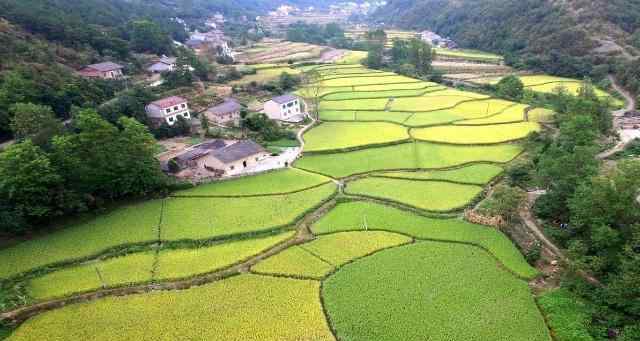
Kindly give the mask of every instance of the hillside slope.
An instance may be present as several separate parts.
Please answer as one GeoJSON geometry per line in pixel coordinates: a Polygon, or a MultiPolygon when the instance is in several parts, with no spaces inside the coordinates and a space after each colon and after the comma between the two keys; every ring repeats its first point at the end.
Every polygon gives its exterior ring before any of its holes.
{"type": "Polygon", "coordinates": [[[631,0],[390,0],[388,4],[373,15],[373,21],[411,29],[429,29],[453,38],[464,47],[476,48],[503,53],[514,64],[551,73],[570,76],[581,76],[597,73],[601,76],[609,71],[608,66],[596,66],[610,64],[615,59],[627,62],[634,59],[640,44],[640,32],[634,32],[640,21],[640,2],[631,0]]]}

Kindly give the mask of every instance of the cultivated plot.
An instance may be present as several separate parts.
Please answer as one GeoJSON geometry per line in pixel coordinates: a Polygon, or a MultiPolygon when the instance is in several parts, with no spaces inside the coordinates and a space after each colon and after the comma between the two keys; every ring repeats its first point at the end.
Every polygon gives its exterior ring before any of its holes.
{"type": "Polygon", "coordinates": [[[445,212],[462,209],[476,198],[483,190],[480,186],[437,181],[418,181],[406,179],[374,177],[368,177],[348,183],[346,193],[350,194],[374,197],[393,201],[429,211],[445,212]]]}
{"type": "Polygon", "coordinates": [[[381,231],[360,231],[358,232],[343,232],[324,235],[308,243],[290,248],[258,264],[251,269],[255,272],[303,278],[321,279],[343,265],[356,259],[364,257],[380,250],[412,242],[412,238],[403,235],[381,231]]]}
{"type": "Polygon", "coordinates": [[[379,122],[364,123],[348,122],[327,122],[321,124],[307,132],[304,136],[305,143],[305,151],[309,152],[320,151],[324,151],[370,145],[389,143],[409,139],[407,128],[395,124],[379,122]]]}
{"type": "Polygon", "coordinates": [[[38,267],[61,262],[93,256],[116,246],[146,242],[152,242],[157,240],[162,204],[162,200],[155,200],[116,209],[109,213],[100,215],[41,238],[34,239],[0,251],[0,278],[6,278],[38,267]]]}
{"type": "Polygon", "coordinates": [[[326,310],[339,339],[354,340],[424,340],[426,335],[431,340],[505,340],[551,341],[550,335],[531,295],[527,283],[514,277],[496,265],[494,259],[483,250],[471,246],[429,242],[420,242],[415,244],[386,250],[345,266],[327,280],[322,287],[322,295],[326,310]]]}
{"type": "Polygon", "coordinates": [[[156,292],[131,296],[106,298],[88,303],[75,304],[39,315],[22,324],[11,336],[11,341],[32,340],[64,341],[69,340],[145,340],[149,341],[166,340],[226,340],[243,341],[274,340],[295,341],[307,339],[316,340],[334,340],[325,319],[319,299],[320,282],[245,274],[187,290],[156,292]]]}
{"type": "Polygon", "coordinates": [[[383,205],[358,201],[340,204],[321,219],[312,228],[314,233],[320,234],[349,231],[380,230],[405,234],[420,239],[468,243],[480,246],[486,249],[501,263],[508,269],[520,277],[530,279],[539,273],[527,263],[522,255],[509,239],[502,233],[494,228],[472,224],[459,219],[430,218],[418,215],[414,213],[383,205]]]}
{"type": "Polygon", "coordinates": [[[379,176],[404,179],[421,180],[426,180],[447,181],[466,184],[484,185],[502,173],[504,169],[498,165],[488,164],[476,164],[468,166],[447,170],[433,171],[394,172],[390,172],[380,173],[379,176]]]}
{"type": "Polygon", "coordinates": [[[514,123],[494,125],[462,126],[441,126],[415,129],[411,131],[412,136],[420,140],[435,142],[457,144],[490,144],[501,143],[518,140],[527,137],[530,133],[535,132],[540,130],[540,126],[534,122],[522,122],[518,123],[514,123]]]}
{"type": "Polygon", "coordinates": [[[460,146],[418,142],[374,148],[349,152],[318,155],[306,155],[295,163],[296,167],[339,178],[351,175],[384,170],[421,169],[433,169],[446,168],[480,161],[499,163],[509,162],[522,152],[521,147],[515,144],[508,144],[488,146],[460,146]]]}
{"type": "Polygon", "coordinates": [[[193,198],[171,198],[166,200],[161,231],[161,239],[169,241],[176,240],[198,240],[273,229],[291,224],[307,211],[318,205],[335,193],[337,187],[332,182],[315,188],[290,194],[268,196],[237,198],[217,198],[213,197],[193,198]]]}
{"type": "Polygon", "coordinates": [[[329,178],[295,169],[286,169],[263,174],[224,181],[215,182],[198,186],[190,189],[173,193],[176,196],[231,196],[254,195],[261,195],[294,192],[305,189],[328,182],[329,178]]]}

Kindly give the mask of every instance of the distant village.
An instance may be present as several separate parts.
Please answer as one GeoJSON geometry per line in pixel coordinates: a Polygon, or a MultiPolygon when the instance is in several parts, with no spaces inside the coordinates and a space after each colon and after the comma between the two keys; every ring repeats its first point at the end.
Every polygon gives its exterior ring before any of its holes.
{"type": "MultiPolygon", "coordinates": [[[[172,148],[158,155],[163,172],[185,180],[200,181],[217,178],[233,177],[287,167],[298,157],[301,151],[298,147],[284,148],[276,154],[270,152],[257,143],[249,139],[205,139],[194,145],[171,143],[172,148]]],[[[148,103],[145,108],[146,115],[151,128],[158,128],[162,126],[174,127],[180,120],[197,129],[206,121],[206,125],[223,128],[238,129],[241,123],[241,113],[248,105],[233,97],[232,87],[217,87],[216,95],[223,98],[222,102],[214,102],[204,110],[194,115],[188,99],[180,96],[171,96],[148,103]]],[[[205,24],[209,30],[205,32],[195,31],[190,34],[189,39],[183,44],[175,43],[193,50],[196,55],[212,54],[218,57],[228,58],[233,62],[236,54],[231,47],[231,39],[225,36],[223,29],[226,21],[222,14],[216,14],[207,20],[205,24]]],[[[307,119],[306,106],[301,98],[292,94],[283,94],[251,108],[272,120],[284,125],[300,125],[307,119]]],[[[86,66],[77,72],[83,77],[110,80],[126,79],[125,66],[112,62],[103,62],[86,66]]],[[[181,68],[191,68],[186,65],[179,65],[177,58],[172,56],[161,56],[145,67],[152,87],[162,84],[161,74],[175,71],[181,68]]],[[[278,11],[287,11],[282,8],[278,11]]]]}

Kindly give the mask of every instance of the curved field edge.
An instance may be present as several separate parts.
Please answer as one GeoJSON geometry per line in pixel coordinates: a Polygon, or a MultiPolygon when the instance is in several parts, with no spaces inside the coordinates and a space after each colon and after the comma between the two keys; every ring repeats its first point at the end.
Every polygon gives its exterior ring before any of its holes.
{"type": "Polygon", "coordinates": [[[429,242],[418,242],[409,245],[388,249],[346,265],[322,283],[322,296],[325,310],[338,339],[351,340],[423,340],[425,335],[429,335],[431,340],[514,340],[551,341],[550,336],[526,282],[519,280],[497,267],[490,256],[483,251],[470,246],[429,242]]]}
{"type": "Polygon", "coordinates": [[[289,240],[294,236],[295,232],[291,231],[254,239],[240,240],[192,248],[166,248],[123,256],[62,269],[28,281],[27,291],[31,297],[37,300],[60,298],[94,291],[99,289],[116,288],[126,286],[182,280],[215,272],[230,268],[289,240]]]}
{"type": "Polygon", "coordinates": [[[396,124],[378,122],[376,123],[350,122],[326,122],[317,125],[303,134],[305,142],[305,153],[324,152],[349,149],[352,148],[365,148],[372,145],[381,145],[405,142],[410,138],[408,130],[404,127],[396,124]],[[376,131],[376,134],[371,134],[372,131],[376,131]]]}
{"type": "Polygon", "coordinates": [[[307,243],[291,247],[253,266],[250,270],[255,273],[296,278],[304,278],[321,280],[341,267],[351,262],[388,248],[395,247],[413,242],[413,238],[405,235],[383,231],[348,231],[322,235],[307,243]]]}
{"type": "Polygon", "coordinates": [[[192,188],[175,192],[170,195],[174,197],[232,197],[280,195],[293,193],[317,187],[331,180],[328,178],[318,175],[291,168],[273,171],[254,176],[250,176],[218,181],[206,184],[199,185],[192,188]]]}
{"type": "Polygon", "coordinates": [[[523,256],[506,235],[493,228],[469,223],[458,218],[436,218],[419,215],[414,212],[407,211],[394,207],[362,201],[341,202],[312,226],[312,232],[318,235],[344,231],[378,230],[398,233],[407,235],[419,240],[429,240],[473,245],[484,249],[494,256],[497,262],[517,276],[524,279],[532,279],[539,275],[538,271],[526,262],[523,256]]]}
{"type": "MultiPolygon", "coordinates": [[[[152,249],[152,245],[161,242],[169,245],[183,243],[197,243],[204,244],[224,240],[244,239],[285,230],[306,215],[330,200],[338,193],[334,184],[328,183],[310,190],[318,192],[327,191],[316,201],[296,212],[288,212],[290,220],[279,222],[270,226],[263,224],[259,227],[242,231],[231,231],[225,234],[215,234],[204,235],[202,230],[198,234],[179,236],[172,239],[162,235],[167,226],[167,216],[164,200],[158,200],[121,208],[106,215],[99,216],[89,221],[44,237],[21,243],[10,248],[0,251],[0,255],[6,262],[0,263],[0,278],[11,279],[41,274],[60,268],[100,258],[109,258],[133,252],[139,252],[152,249]],[[145,218],[149,226],[147,239],[134,240],[138,235],[131,232],[137,232],[142,224],[131,223],[131,217],[145,218]],[[80,239],[84,243],[76,243],[80,239]],[[151,213],[146,211],[153,209],[151,213]]],[[[170,200],[216,200],[230,202],[229,198],[174,198],[170,200]]],[[[232,200],[262,200],[266,203],[272,201],[275,196],[268,196],[262,198],[238,198],[232,200]]],[[[301,200],[307,196],[306,190],[293,194],[301,200]]],[[[194,232],[195,225],[186,228],[194,232]]]]}
{"type": "Polygon", "coordinates": [[[106,298],[88,303],[75,304],[39,315],[25,322],[13,334],[9,340],[80,340],[90,338],[94,340],[164,340],[193,339],[260,340],[266,339],[292,341],[305,339],[322,340],[334,340],[333,336],[327,324],[319,299],[320,282],[315,281],[280,278],[250,274],[243,274],[216,282],[182,291],[159,291],[138,295],[106,298]],[[140,328],[141,322],[146,327],[140,328]]]}
{"type": "Polygon", "coordinates": [[[383,177],[403,179],[408,179],[418,181],[446,181],[454,183],[465,184],[484,185],[492,181],[504,172],[504,168],[500,166],[492,164],[473,164],[465,166],[444,170],[430,171],[407,171],[385,172],[377,173],[371,176],[378,177],[383,177]]]}
{"type": "Polygon", "coordinates": [[[389,146],[372,148],[342,153],[305,155],[294,163],[294,167],[336,178],[340,178],[349,176],[374,172],[422,169],[426,170],[443,169],[477,163],[506,163],[517,157],[522,151],[522,147],[514,144],[504,144],[485,146],[464,146],[437,144],[426,142],[413,142],[389,146]]]}
{"type": "Polygon", "coordinates": [[[424,180],[420,181],[408,179],[372,176],[362,178],[349,182],[345,189],[345,194],[375,198],[383,200],[388,200],[410,206],[430,212],[440,212],[445,213],[458,211],[467,207],[479,197],[484,191],[483,187],[476,185],[463,184],[441,181],[434,181],[424,180]]]}

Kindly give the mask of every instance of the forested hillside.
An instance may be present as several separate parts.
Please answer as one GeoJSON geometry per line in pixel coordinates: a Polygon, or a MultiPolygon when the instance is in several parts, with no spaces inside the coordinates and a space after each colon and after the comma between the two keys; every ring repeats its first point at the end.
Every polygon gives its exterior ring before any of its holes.
{"type": "MultiPolygon", "coordinates": [[[[508,61],[514,65],[566,76],[601,76],[614,70],[622,76],[635,68],[631,64],[640,46],[640,32],[636,32],[640,18],[640,2],[627,0],[565,1],[538,0],[390,0],[388,5],[374,14],[373,20],[390,25],[415,29],[429,29],[451,37],[464,47],[484,49],[505,54],[508,61]]],[[[622,77],[628,87],[637,90],[639,85],[635,77],[622,77]]]]}

